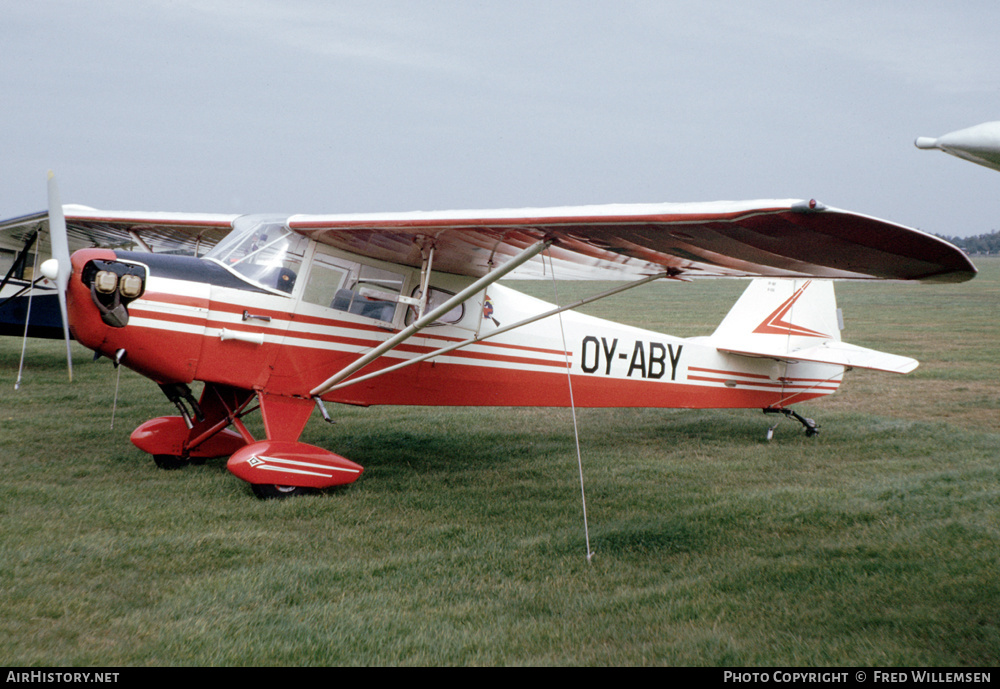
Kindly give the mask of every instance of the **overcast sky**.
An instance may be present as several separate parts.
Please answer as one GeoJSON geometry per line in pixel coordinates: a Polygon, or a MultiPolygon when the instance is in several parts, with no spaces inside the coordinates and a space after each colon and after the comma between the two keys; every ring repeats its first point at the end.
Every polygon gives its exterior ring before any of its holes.
{"type": "Polygon", "coordinates": [[[52,1],[0,0],[0,95],[4,101],[0,137],[0,218],[45,208],[45,172],[55,169],[64,201],[112,210],[324,213],[773,198],[808,198],[941,234],[968,235],[1000,229],[1000,173],[913,145],[915,136],[943,133],[1000,118],[1000,2],[984,1],[817,2],[809,1],[722,2],[503,0],[482,1],[156,0],[52,1]]]}

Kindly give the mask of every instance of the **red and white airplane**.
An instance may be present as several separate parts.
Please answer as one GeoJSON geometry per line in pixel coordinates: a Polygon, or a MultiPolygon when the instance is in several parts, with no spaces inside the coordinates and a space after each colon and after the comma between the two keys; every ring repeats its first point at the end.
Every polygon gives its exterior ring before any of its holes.
{"type": "Polygon", "coordinates": [[[812,435],[817,426],[791,411],[790,405],[834,393],[847,370],[857,367],[904,373],[918,366],[915,360],[843,343],[832,280],[879,279],[958,282],[971,279],[977,270],[960,250],[937,237],[879,220],[826,207],[813,201],[764,201],[345,215],[243,216],[91,212],[86,221],[135,231],[226,226],[230,233],[202,258],[92,248],[68,254],[63,210],[51,178],[49,213],[55,258],[42,267],[65,295],[69,326],[78,342],[155,381],[181,413],[149,420],[133,431],[132,442],[166,468],[209,457],[228,457],[228,469],[265,498],[353,482],[363,473],[359,464],[298,440],[314,409],[329,419],[324,403],[396,405],[755,408],[796,417],[812,435]],[[572,307],[657,279],[681,280],[696,277],[756,277],[713,335],[695,338],[677,338],[576,313],[572,307]],[[553,306],[499,284],[507,276],[553,279],[606,279],[630,281],[576,304],[553,306]],[[253,438],[241,418],[259,408],[267,438],[253,438]],[[204,384],[197,396],[189,386],[197,380],[204,384]]]}

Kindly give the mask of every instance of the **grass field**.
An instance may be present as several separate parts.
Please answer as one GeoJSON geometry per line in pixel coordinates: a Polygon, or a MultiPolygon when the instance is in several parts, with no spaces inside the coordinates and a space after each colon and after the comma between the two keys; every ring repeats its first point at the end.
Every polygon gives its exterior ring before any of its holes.
{"type": "MultiPolygon", "coordinates": [[[[59,343],[31,341],[24,387],[14,392],[20,341],[0,340],[0,660],[5,665],[697,665],[994,666],[1000,659],[1000,259],[984,259],[978,279],[960,286],[838,284],[850,342],[919,358],[923,365],[908,377],[852,371],[841,393],[801,409],[823,426],[819,437],[806,438],[797,423],[784,421],[769,444],[764,437],[772,418],[757,411],[585,410],[579,414],[593,561],[586,556],[571,415],[565,410],[338,408],[335,427],[312,420],[302,440],[329,448],[366,466],[362,480],[344,489],[287,501],[259,501],[217,461],[175,472],[164,472],[127,441],[132,427],[173,410],[153,384],[126,370],[111,428],[115,380],[111,363],[75,349],[76,382],[67,386],[59,343]]],[[[681,336],[709,334],[744,286],[739,281],[657,285],[589,307],[590,312],[681,336]]],[[[548,299],[550,284],[513,285],[548,299]]],[[[592,292],[593,286],[565,285],[561,297],[592,292]]]]}

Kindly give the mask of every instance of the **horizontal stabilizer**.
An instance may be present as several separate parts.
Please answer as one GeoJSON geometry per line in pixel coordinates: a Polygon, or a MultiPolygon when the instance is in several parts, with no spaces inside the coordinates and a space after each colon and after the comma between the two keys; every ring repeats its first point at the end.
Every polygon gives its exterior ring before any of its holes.
{"type": "Polygon", "coordinates": [[[851,368],[862,368],[902,374],[909,373],[917,367],[919,362],[914,359],[870,349],[843,342],[833,341],[819,345],[787,352],[771,351],[762,348],[756,349],[749,347],[717,347],[720,351],[747,356],[776,358],[786,361],[799,361],[840,365],[851,368]]]}

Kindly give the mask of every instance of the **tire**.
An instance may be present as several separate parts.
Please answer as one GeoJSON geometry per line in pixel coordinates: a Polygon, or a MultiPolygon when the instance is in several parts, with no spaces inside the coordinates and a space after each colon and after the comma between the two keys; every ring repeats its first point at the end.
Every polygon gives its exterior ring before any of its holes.
{"type": "Polygon", "coordinates": [[[154,461],[159,468],[166,470],[174,470],[182,468],[188,465],[189,461],[185,458],[180,456],[162,454],[153,456],[154,461]]]}
{"type": "Polygon", "coordinates": [[[311,493],[313,489],[293,486],[283,486],[272,484],[251,484],[252,490],[256,497],[263,500],[268,499],[281,499],[304,495],[311,493]]]}

